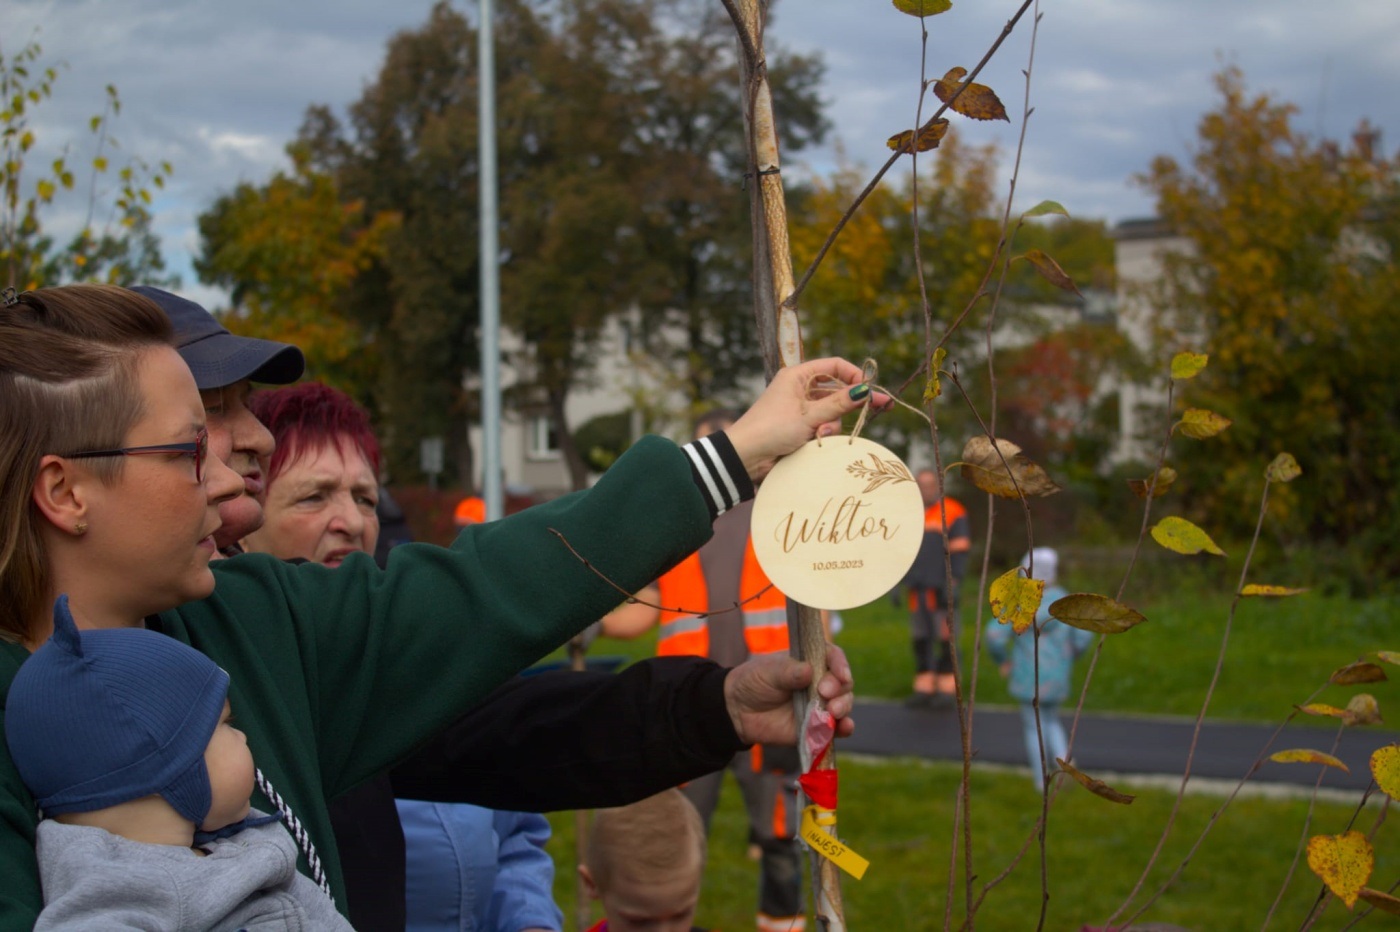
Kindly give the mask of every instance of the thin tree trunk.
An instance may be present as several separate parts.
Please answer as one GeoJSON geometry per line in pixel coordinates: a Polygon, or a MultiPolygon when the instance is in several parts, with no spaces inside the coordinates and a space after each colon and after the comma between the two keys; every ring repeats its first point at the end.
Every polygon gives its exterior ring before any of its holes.
{"type": "MultiPolygon", "coordinates": [[[[794,288],[784,192],[780,172],[779,149],[763,50],[763,27],[767,4],[761,0],[722,0],[738,30],[745,91],[745,118],[749,141],[748,174],[754,241],[754,298],[758,335],[768,381],[781,367],[800,363],[803,355],[796,308],[787,304],[794,288]]],[[[804,773],[813,765],[800,731],[812,708],[822,703],[815,686],[826,670],[826,643],[819,610],[789,601],[790,640],[794,656],[812,663],[814,674],[811,687],[794,700],[799,724],[798,744],[804,773]]],[[[810,854],[815,922],[823,932],[843,932],[846,928],[837,866],[812,850],[810,854]]],[[[824,757],[819,769],[836,769],[834,747],[824,757]]]]}

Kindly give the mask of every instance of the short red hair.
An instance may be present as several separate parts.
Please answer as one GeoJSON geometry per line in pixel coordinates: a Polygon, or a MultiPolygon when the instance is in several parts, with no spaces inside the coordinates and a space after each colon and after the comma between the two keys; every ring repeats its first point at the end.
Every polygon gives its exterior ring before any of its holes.
{"type": "Polygon", "coordinates": [[[304,382],[282,388],[260,391],[250,396],[247,407],[273,434],[276,445],[268,467],[267,482],[273,481],[287,465],[307,453],[349,443],[359,450],[377,476],[380,469],[380,449],[371,426],[367,412],[343,392],[317,382],[304,382]]]}

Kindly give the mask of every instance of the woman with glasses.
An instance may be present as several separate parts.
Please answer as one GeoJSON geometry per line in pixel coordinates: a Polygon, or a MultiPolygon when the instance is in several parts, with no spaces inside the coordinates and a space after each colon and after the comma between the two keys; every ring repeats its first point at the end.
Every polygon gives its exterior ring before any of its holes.
{"type": "MultiPolygon", "coordinates": [[[[509,677],[578,632],[704,542],[714,518],[751,492],[774,463],[863,402],[869,391],[856,367],[840,359],[818,360],[785,369],[731,430],[688,452],[661,438],[643,438],[591,489],[464,532],[450,548],[404,547],[383,571],[366,558],[332,569],[251,554],[210,567],[220,502],[242,491],[242,478],[200,449],[205,417],[194,379],[172,347],[168,321],[158,307],[140,295],[110,286],[76,285],[24,293],[0,306],[0,694],[32,651],[51,634],[54,600],[66,593],[79,628],[148,627],[193,645],[223,667],[232,679],[229,697],[259,770],[255,807],[279,814],[300,848],[300,870],[327,886],[343,913],[345,890],[325,802],[399,761],[509,677]],[[840,389],[818,396],[810,388],[833,379],[840,389]]],[[[42,906],[32,843],[39,814],[5,753],[0,771],[0,928],[26,928],[42,906]]],[[[735,720],[741,741],[774,740],[735,720]]]]}

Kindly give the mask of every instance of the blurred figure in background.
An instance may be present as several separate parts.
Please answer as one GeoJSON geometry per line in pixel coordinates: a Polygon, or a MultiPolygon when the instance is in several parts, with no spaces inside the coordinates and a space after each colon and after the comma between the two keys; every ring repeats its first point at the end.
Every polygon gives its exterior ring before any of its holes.
{"type": "Polygon", "coordinates": [[[602,901],[605,917],[587,932],[705,932],[691,925],[698,903],[706,851],[706,833],[698,812],[679,790],[672,789],[624,807],[601,809],[595,815],[583,862],[578,868],[580,881],[591,897],[602,901]]]}
{"type": "MultiPolygon", "coordinates": [[[[605,636],[635,638],[659,623],[658,656],[697,655],[728,665],[740,663],[752,655],[789,651],[785,595],[772,585],[758,563],[750,537],[752,502],[743,502],[716,519],[714,538],[638,595],[639,601],[624,604],[602,619],[605,636]]],[[[805,925],[801,892],[801,854],[797,837],[797,775],[800,768],[796,746],[763,744],[735,756],[729,767],[744,797],[750,824],[750,840],[760,860],[760,884],[756,928],[761,932],[801,932],[805,925]]],[[[682,789],[708,827],[719,800],[724,774],[722,770],[688,782],[682,789]]],[[[737,412],[716,409],[697,419],[692,433],[701,449],[708,435],[727,429],[737,419],[737,412]]]]}
{"type": "Polygon", "coordinates": [[[958,588],[965,573],[971,544],[966,510],[958,500],[940,496],[938,477],[932,469],[921,469],[915,477],[925,505],[924,535],[921,547],[903,582],[908,594],[912,646],[915,663],[913,691],[906,704],[913,708],[926,709],[954,705],[956,689],[952,645],[954,635],[951,611],[958,588]],[[948,532],[945,552],[944,527],[948,532]],[[950,561],[952,573],[950,578],[947,571],[950,561]]]}
{"type": "Polygon", "coordinates": [[[1093,641],[1093,632],[1071,627],[1053,618],[1048,611],[1049,605],[1068,594],[1057,583],[1058,553],[1050,547],[1036,547],[1023,558],[1021,565],[1046,584],[1034,624],[1017,636],[1011,626],[994,620],[987,625],[984,638],[991,656],[999,664],[1002,675],[1008,679],[1008,690],[1020,705],[1026,749],[1033,782],[1043,790],[1046,772],[1055,773],[1055,758],[1068,759],[1068,738],[1058,710],[1069,694],[1073,662],[1093,641]],[[1039,696],[1040,735],[1044,738],[1043,754],[1037,730],[1034,700],[1039,696]],[[1039,683],[1036,678],[1037,639],[1039,658],[1039,683]]]}

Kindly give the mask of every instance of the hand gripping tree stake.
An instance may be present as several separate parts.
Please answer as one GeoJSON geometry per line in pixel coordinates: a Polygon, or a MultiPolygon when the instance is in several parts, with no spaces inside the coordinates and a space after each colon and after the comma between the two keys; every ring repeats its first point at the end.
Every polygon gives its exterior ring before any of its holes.
{"type": "MultiPolygon", "coordinates": [[[[794,284],[778,144],[763,46],[766,0],[721,0],[735,25],[738,36],[744,91],[744,112],[749,150],[747,176],[753,231],[755,314],[767,381],[782,367],[801,362],[803,354],[794,297],[794,284]]],[[[823,706],[815,685],[826,671],[826,644],[819,610],[788,600],[788,618],[793,654],[813,665],[812,685],[794,700],[799,723],[805,723],[823,706]]],[[[837,864],[811,850],[813,899],[818,927],[825,932],[842,932],[846,929],[837,864]]],[[[814,762],[809,743],[799,736],[802,772],[829,772],[834,783],[836,766],[833,746],[829,748],[814,762]]],[[[820,830],[835,839],[834,814],[820,830]]]]}

